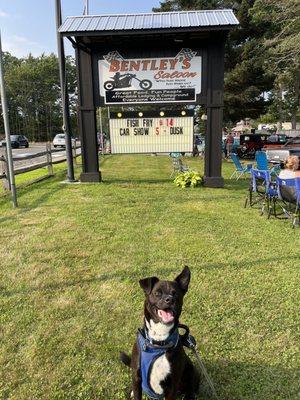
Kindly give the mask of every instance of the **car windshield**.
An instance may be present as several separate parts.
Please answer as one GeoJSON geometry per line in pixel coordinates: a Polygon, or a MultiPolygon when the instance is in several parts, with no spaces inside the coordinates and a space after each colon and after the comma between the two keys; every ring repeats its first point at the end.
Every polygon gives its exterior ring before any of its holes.
{"type": "Polygon", "coordinates": [[[287,139],[286,135],[279,135],[279,142],[284,143],[288,140],[287,139]]]}
{"type": "Polygon", "coordinates": [[[270,135],[267,139],[267,142],[272,143],[277,143],[277,142],[281,143],[285,143],[286,141],[286,135],[281,135],[274,134],[270,135]]]}
{"type": "Polygon", "coordinates": [[[286,145],[297,144],[297,145],[299,144],[300,146],[300,137],[295,137],[297,138],[293,138],[287,141],[286,145]]]}
{"type": "Polygon", "coordinates": [[[54,137],[57,139],[65,139],[65,135],[63,134],[59,134],[54,137]]]}
{"type": "Polygon", "coordinates": [[[10,136],[11,140],[17,140],[18,139],[18,135],[12,135],[10,136]]]}

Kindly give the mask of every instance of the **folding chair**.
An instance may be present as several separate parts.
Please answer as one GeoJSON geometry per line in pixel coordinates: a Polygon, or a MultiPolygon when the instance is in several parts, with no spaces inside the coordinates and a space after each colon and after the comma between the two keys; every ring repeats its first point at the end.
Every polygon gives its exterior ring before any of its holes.
{"type": "Polygon", "coordinates": [[[236,178],[237,181],[241,176],[242,176],[250,172],[252,168],[252,164],[248,164],[245,166],[242,165],[236,153],[231,153],[230,156],[236,168],[236,169],[232,174],[230,177],[230,179],[236,178]]]}
{"type": "Polygon", "coordinates": [[[187,165],[183,163],[182,158],[179,156],[177,156],[177,153],[171,153],[171,158],[172,162],[173,170],[170,176],[170,178],[174,177],[177,173],[189,171],[190,170],[188,166],[187,165]]]}
{"type": "Polygon", "coordinates": [[[273,175],[277,175],[277,174],[280,170],[280,166],[278,165],[274,166],[273,168],[269,169],[269,165],[266,153],[263,151],[256,151],[255,155],[256,167],[259,170],[270,170],[272,176],[273,175]]]}
{"type": "Polygon", "coordinates": [[[277,191],[271,179],[271,174],[269,170],[265,170],[251,169],[251,179],[249,187],[249,193],[245,201],[245,209],[249,203],[250,208],[255,205],[259,205],[260,215],[263,215],[266,207],[268,211],[268,218],[270,217],[272,210],[271,203],[274,196],[277,197],[277,191]]]}
{"type": "Polygon", "coordinates": [[[296,186],[295,184],[296,190],[296,206],[295,213],[292,225],[294,228],[296,225],[300,226],[300,178],[296,178],[295,180],[296,186]]]}
{"type": "Polygon", "coordinates": [[[286,219],[291,219],[293,229],[295,226],[300,224],[300,178],[290,179],[285,179],[278,177],[276,178],[277,192],[277,198],[273,198],[273,206],[275,213],[275,217],[280,218],[283,214],[286,219]],[[282,212],[280,214],[276,212],[276,205],[278,204],[282,212]]]}

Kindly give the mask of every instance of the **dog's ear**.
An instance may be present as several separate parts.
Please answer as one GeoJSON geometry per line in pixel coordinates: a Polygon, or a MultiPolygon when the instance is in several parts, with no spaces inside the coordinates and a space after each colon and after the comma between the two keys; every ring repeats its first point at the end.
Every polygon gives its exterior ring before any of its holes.
{"type": "Polygon", "coordinates": [[[144,291],[146,295],[149,295],[151,292],[154,286],[159,280],[157,277],[148,277],[150,278],[146,278],[139,281],[139,283],[141,287],[144,291]]]}
{"type": "Polygon", "coordinates": [[[190,270],[188,266],[185,266],[183,270],[175,279],[175,280],[184,293],[186,293],[188,289],[189,284],[191,275],[190,270]]]}

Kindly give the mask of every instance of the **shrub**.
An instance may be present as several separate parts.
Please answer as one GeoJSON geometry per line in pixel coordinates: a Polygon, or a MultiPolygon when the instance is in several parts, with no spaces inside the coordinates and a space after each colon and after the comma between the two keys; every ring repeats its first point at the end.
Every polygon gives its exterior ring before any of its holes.
{"type": "Polygon", "coordinates": [[[178,174],[174,180],[174,183],[178,186],[183,188],[188,187],[194,187],[202,185],[203,181],[203,178],[197,172],[193,171],[186,171],[188,172],[183,172],[178,174]]]}

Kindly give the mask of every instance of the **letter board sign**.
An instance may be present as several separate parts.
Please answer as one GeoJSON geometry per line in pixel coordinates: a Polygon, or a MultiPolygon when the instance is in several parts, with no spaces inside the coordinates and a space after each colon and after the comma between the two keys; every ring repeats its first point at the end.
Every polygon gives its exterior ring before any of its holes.
{"type": "MultiPolygon", "coordinates": [[[[140,118],[137,113],[131,112],[124,113],[125,117],[121,113],[111,113],[110,118],[110,129],[111,151],[114,154],[147,153],[193,152],[193,116],[173,116],[165,115],[157,117],[153,117],[147,116],[147,113],[140,118]]],[[[139,113],[141,115],[144,113],[139,113]]]]}

